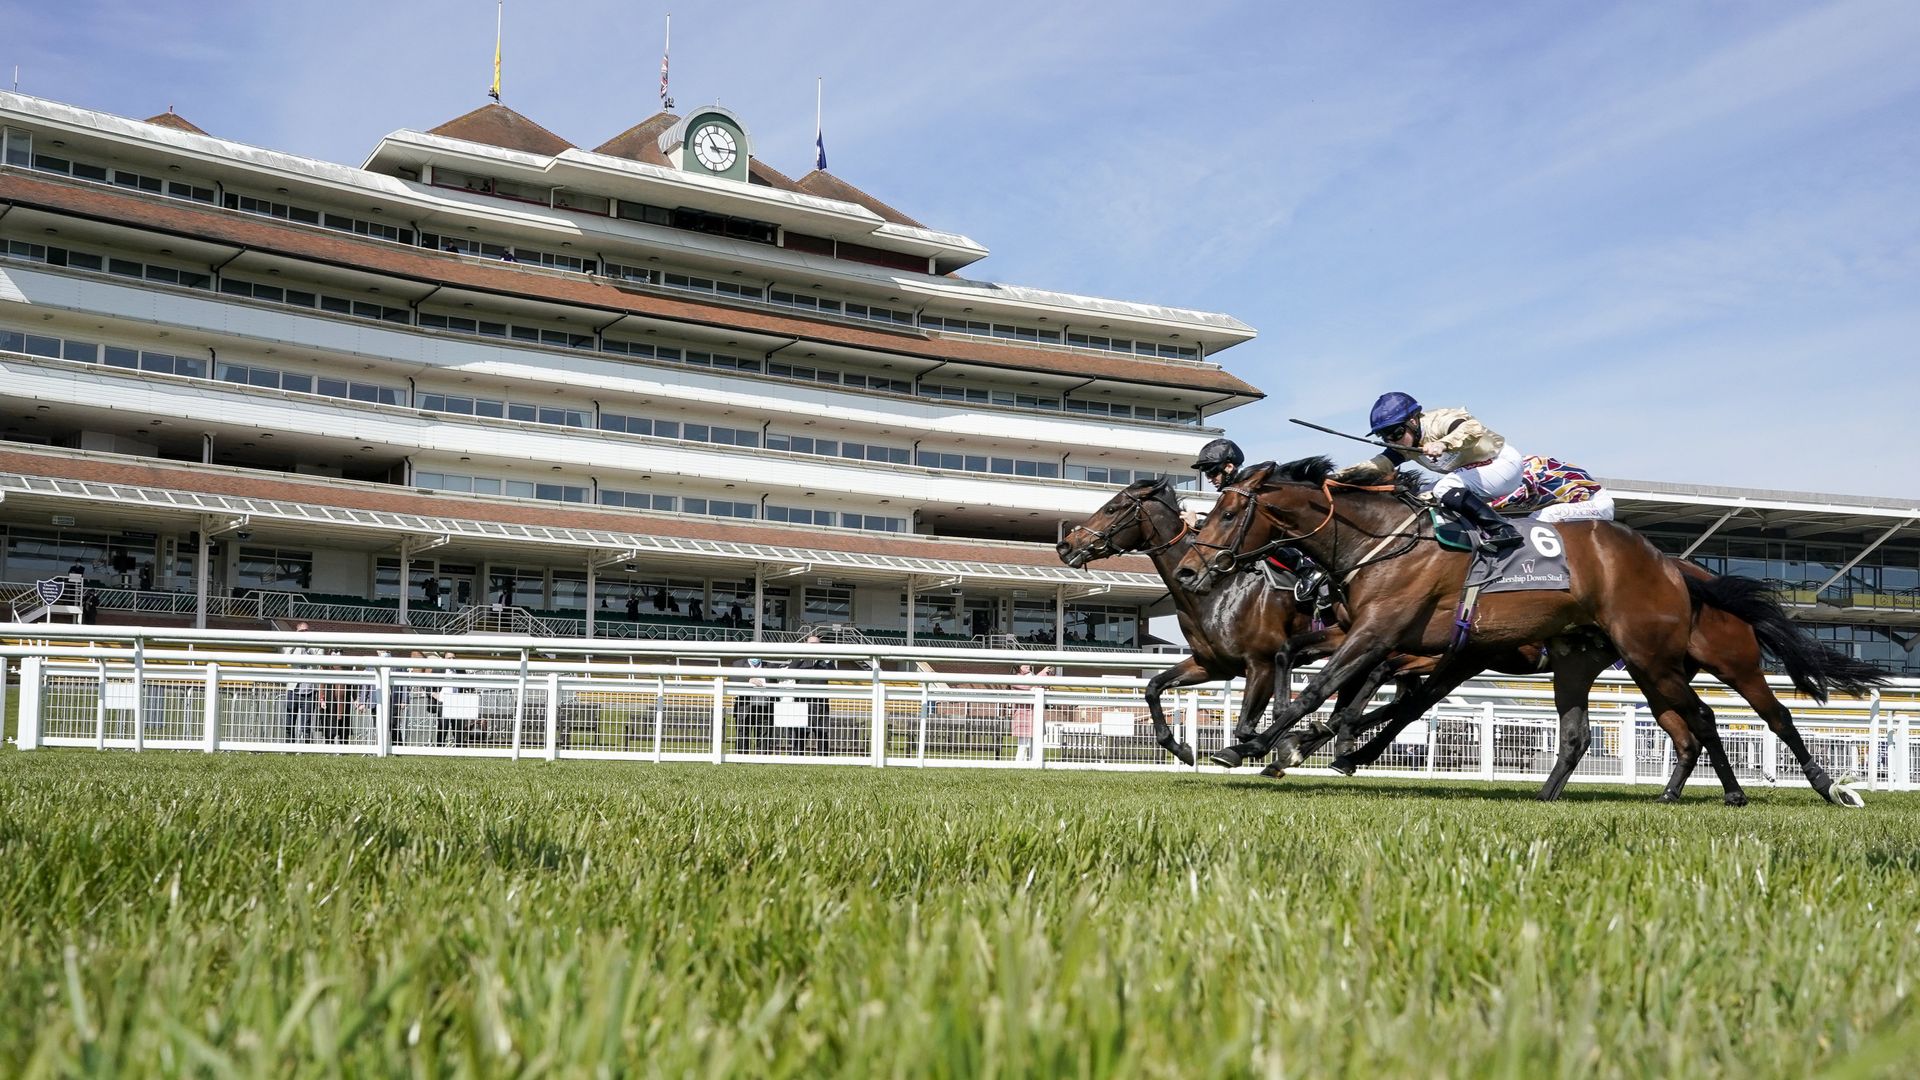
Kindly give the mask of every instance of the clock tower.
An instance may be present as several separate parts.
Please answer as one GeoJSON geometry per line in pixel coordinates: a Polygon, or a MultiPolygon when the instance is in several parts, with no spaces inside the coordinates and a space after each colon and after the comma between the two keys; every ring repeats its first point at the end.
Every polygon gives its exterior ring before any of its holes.
{"type": "Polygon", "coordinates": [[[705,106],[695,109],[660,136],[660,148],[677,167],[688,172],[743,182],[748,180],[748,162],[751,152],[750,141],[743,124],[731,111],[718,106],[705,106]]]}

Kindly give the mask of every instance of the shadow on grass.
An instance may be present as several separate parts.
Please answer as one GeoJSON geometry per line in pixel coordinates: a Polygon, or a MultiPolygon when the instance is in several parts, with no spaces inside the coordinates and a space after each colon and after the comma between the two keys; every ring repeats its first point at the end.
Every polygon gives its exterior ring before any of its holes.
{"type": "MultiPolygon", "coordinates": [[[[1203,777],[1184,778],[1190,783],[1205,783],[1242,791],[1302,798],[1338,798],[1400,796],[1450,800],[1470,800],[1494,802],[1537,802],[1538,785],[1513,781],[1431,781],[1396,779],[1356,779],[1313,776],[1293,776],[1276,780],[1249,775],[1220,781],[1203,777]]],[[[1652,786],[1636,787],[1569,785],[1560,796],[1559,803],[1610,803],[1642,805],[1655,803],[1660,790],[1652,786]]],[[[1690,787],[1680,804],[1721,805],[1719,788],[1690,787]]]]}

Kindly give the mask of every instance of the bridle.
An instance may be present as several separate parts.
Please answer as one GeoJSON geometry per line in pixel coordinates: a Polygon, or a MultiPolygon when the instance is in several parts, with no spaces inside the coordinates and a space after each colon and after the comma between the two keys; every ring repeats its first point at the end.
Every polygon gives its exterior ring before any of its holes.
{"type": "Polygon", "coordinates": [[[1112,538],[1119,532],[1144,522],[1146,503],[1160,503],[1179,519],[1179,507],[1171,500],[1171,488],[1162,482],[1154,488],[1152,495],[1142,498],[1124,489],[1117,496],[1127,502],[1127,509],[1115,517],[1105,531],[1097,530],[1082,522],[1065,529],[1060,537],[1062,543],[1079,531],[1093,538],[1084,563],[1130,551],[1151,556],[1167,551],[1188,535],[1192,527],[1181,519],[1181,526],[1170,539],[1147,547],[1124,549],[1112,538]]]}

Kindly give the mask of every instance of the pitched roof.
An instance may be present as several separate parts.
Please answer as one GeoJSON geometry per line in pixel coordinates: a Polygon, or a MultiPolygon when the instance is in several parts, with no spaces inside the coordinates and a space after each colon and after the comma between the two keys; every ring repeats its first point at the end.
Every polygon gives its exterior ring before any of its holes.
{"type": "Polygon", "coordinates": [[[782,173],[764,164],[759,158],[751,158],[748,163],[749,173],[749,182],[788,191],[805,192],[796,182],[782,173]]]}
{"type": "Polygon", "coordinates": [[[661,111],[631,127],[596,147],[593,152],[665,167],[670,163],[658,147],[659,136],[680,120],[674,113],[661,111]]]}
{"type": "Polygon", "coordinates": [[[160,196],[146,196],[75,181],[10,173],[0,175],[0,201],[215,243],[223,243],[334,266],[503,295],[578,305],[695,325],[769,333],[932,360],[955,361],[1011,370],[1038,371],[1256,398],[1265,394],[1233,374],[1211,365],[1158,361],[980,339],[937,337],[915,329],[864,328],[793,314],[757,311],[619,286],[603,279],[478,260],[357,237],[352,234],[208,208],[160,196]]]}
{"type": "Polygon", "coordinates": [[[872,211],[888,222],[916,228],[927,228],[923,224],[881,201],[825,171],[816,169],[800,179],[797,184],[800,189],[811,194],[840,201],[856,203],[872,211]]]}
{"type": "Polygon", "coordinates": [[[490,103],[431,129],[426,133],[528,153],[551,156],[573,147],[568,142],[515,111],[497,103],[490,103]]]}
{"type": "Polygon", "coordinates": [[[208,135],[206,131],[174,112],[170,105],[166,112],[147,118],[144,122],[200,135],[208,135]]]}

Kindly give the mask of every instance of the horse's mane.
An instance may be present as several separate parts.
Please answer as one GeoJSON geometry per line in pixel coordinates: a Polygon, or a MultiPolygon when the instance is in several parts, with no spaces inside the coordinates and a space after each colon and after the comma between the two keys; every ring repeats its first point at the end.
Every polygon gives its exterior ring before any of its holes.
{"type": "Polygon", "coordinates": [[[1318,485],[1324,482],[1334,469],[1333,461],[1327,456],[1319,455],[1298,459],[1273,466],[1270,479],[1318,485]]]}
{"type": "MultiPolygon", "coordinates": [[[[1317,486],[1322,484],[1335,472],[1333,460],[1323,455],[1316,455],[1266,467],[1271,470],[1263,480],[1300,483],[1317,486]]],[[[1395,470],[1385,481],[1392,484],[1400,494],[1414,494],[1420,491],[1424,482],[1419,472],[1414,470],[1395,470]]]]}

